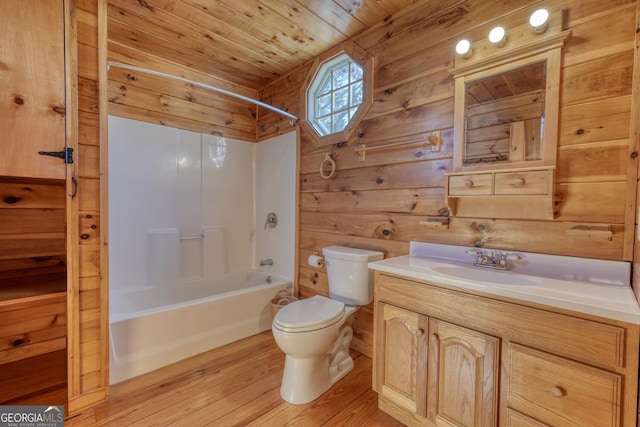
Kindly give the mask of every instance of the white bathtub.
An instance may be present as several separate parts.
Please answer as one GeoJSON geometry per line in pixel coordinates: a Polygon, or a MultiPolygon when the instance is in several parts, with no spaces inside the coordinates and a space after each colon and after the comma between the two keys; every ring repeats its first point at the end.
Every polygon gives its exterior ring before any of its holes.
{"type": "Polygon", "coordinates": [[[267,283],[267,274],[255,271],[220,275],[213,284],[197,281],[184,283],[168,288],[141,288],[133,291],[115,292],[110,295],[110,385],[119,382],[266,330],[271,329],[270,300],[281,290],[292,286],[291,281],[273,277],[271,283],[267,283]]]}

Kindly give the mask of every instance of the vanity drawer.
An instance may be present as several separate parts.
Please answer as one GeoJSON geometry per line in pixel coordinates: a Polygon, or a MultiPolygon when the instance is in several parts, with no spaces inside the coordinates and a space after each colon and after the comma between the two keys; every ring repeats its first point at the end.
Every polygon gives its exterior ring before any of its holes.
{"type": "Polygon", "coordinates": [[[492,194],[493,181],[492,174],[473,174],[469,175],[454,175],[448,177],[448,194],[452,196],[485,195],[489,195],[492,194]]]}
{"type": "Polygon", "coordinates": [[[510,408],[507,408],[506,415],[506,427],[549,427],[548,425],[540,422],[516,411],[510,408]]]}
{"type": "Polygon", "coordinates": [[[495,174],[495,195],[546,195],[548,192],[550,171],[545,170],[543,171],[509,172],[495,174]]]}
{"type": "Polygon", "coordinates": [[[620,375],[592,367],[515,344],[510,343],[508,349],[507,370],[508,368],[507,403],[509,407],[524,414],[535,414],[535,418],[552,425],[592,427],[620,426],[620,416],[622,380],[620,375]]]}

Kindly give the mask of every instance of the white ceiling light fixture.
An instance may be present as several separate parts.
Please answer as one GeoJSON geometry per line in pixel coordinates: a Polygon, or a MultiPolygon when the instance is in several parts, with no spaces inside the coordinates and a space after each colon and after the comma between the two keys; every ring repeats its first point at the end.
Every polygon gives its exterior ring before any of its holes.
{"type": "Polygon", "coordinates": [[[456,45],[455,49],[456,53],[463,57],[463,58],[467,58],[471,56],[472,53],[471,44],[468,39],[464,39],[459,41],[456,45]]]}
{"type": "Polygon", "coordinates": [[[490,31],[490,32],[488,37],[490,42],[497,46],[498,47],[502,47],[506,42],[506,33],[504,28],[499,26],[494,28],[490,31]]]}
{"type": "Polygon", "coordinates": [[[543,33],[547,28],[549,20],[549,12],[545,9],[539,9],[534,11],[530,18],[529,23],[533,32],[536,33],[543,33]]]}

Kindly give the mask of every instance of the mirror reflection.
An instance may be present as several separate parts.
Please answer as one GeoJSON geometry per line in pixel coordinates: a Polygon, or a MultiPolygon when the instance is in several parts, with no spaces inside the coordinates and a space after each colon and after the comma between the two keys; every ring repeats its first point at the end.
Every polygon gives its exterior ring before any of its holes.
{"type": "Polygon", "coordinates": [[[464,110],[465,122],[465,138],[463,162],[466,165],[503,162],[519,162],[541,159],[541,144],[544,134],[545,89],[546,85],[546,60],[527,65],[498,74],[467,82],[465,86],[465,106],[464,110]]]}

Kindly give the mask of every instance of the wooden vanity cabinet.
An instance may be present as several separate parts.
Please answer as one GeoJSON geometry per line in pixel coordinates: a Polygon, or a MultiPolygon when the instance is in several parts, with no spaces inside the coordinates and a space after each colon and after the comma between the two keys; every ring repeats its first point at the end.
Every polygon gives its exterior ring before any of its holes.
{"type": "Polygon", "coordinates": [[[375,344],[375,375],[373,387],[375,391],[386,397],[397,405],[422,417],[426,417],[426,400],[427,380],[428,318],[420,314],[383,303],[377,303],[375,315],[376,319],[375,329],[376,333],[375,344]]]}
{"type": "Polygon", "coordinates": [[[382,396],[381,407],[408,425],[420,425],[429,421],[435,425],[475,426],[480,427],[497,425],[498,361],[499,339],[389,304],[378,301],[376,308],[374,363],[374,389],[382,396]],[[401,408],[404,412],[398,412],[393,408],[401,408]]]}
{"type": "Polygon", "coordinates": [[[430,348],[428,361],[427,418],[437,425],[450,425],[474,427],[488,427],[497,425],[498,380],[500,340],[495,337],[430,317],[429,326],[430,348]]]}
{"type": "Polygon", "coordinates": [[[569,426],[591,427],[636,426],[638,387],[638,363],[640,327],[629,323],[462,290],[405,277],[376,271],[375,296],[373,389],[379,393],[379,407],[408,426],[507,426],[512,427],[569,426]]]}

